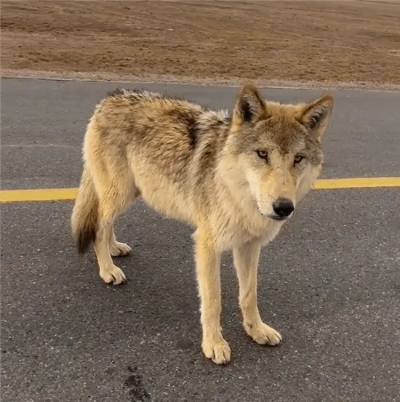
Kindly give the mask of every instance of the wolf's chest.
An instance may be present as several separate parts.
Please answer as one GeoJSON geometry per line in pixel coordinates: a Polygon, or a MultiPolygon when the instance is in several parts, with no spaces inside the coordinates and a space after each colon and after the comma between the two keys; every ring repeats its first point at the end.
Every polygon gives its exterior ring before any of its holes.
{"type": "Polygon", "coordinates": [[[222,251],[231,250],[239,247],[250,241],[258,241],[264,246],[274,239],[278,233],[282,225],[282,222],[266,221],[259,223],[234,221],[219,227],[219,230],[215,234],[216,241],[218,248],[222,251]]]}

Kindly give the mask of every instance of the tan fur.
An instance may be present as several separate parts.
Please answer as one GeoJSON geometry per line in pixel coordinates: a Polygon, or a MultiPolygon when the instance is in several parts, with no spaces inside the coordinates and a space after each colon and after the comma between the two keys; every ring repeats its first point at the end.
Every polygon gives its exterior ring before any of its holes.
{"type": "Polygon", "coordinates": [[[114,265],[111,256],[129,254],[131,250],[127,245],[117,242],[113,229],[114,221],[140,196],[152,207],[161,213],[194,226],[195,255],[199,294],[201,302],[202,346],[204,354],[218,364],[229,363],[231,351],[223,337],[220,324],[221,306],[220,262],[222,252],[232,250],[240,288],[239,301],[243,316],[243,326],[248,335],[260,344],[276,345],[281,342],[280,334],[262,322],[257,305],[257,272],[260,249],[276,236],[285,220],[292,215],[292,210],[308,192],[320,173],[323,161],[321,142],[332,110],[333,100],[332,96],[324,96],[310,103],[292,105],[266,101],[253,85],[245,85],[239,92],[232,115],[225,111],[209,111],[194,103],[143,91],[118,90],[106,97],[97,107],[88,125],[83,148],[84,168],[80,187],[71,220],[73,237],[82,253],[93,240],[102,280],[119,284],[126,280],[124,273],[114,265]]]}

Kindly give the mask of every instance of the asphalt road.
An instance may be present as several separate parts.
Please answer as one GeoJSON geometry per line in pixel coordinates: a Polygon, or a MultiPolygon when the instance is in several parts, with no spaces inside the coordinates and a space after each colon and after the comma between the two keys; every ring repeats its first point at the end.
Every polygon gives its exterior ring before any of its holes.
{"type": "MultiPolygon", "coordinates": [[[[223,329],[232,349],[232,362],[220,368],[203,357],[200,347],[199,309],[193,263],[190,229],[182,224],[161,217],[139,202],[117,222],[117,236],[133,246],[133,255],[118,262],[130,280],[124,287],[107,286],[99,280],[93,252],[79,260],[70,239],[69,224],[72,202],[20,203],[2,205],[1,262],[1,376],[3,402],[59,402],[80,401],[113,402],[259,402],[343,402],[375,402],[400,401],[400,215],[400,188],[387,189],[319,190],[313,191],[275,241],[263,251],[260,268],[259,299],[262,317],[283,334],[284,342],[279,348],[261,347],[248,339],[241,327],[241,318],[237,303],[237,285],[229,254],[223,259],[223,329]]],[[[78,186],[81,165],[81,144],[86,123],[96,102],[117,84],[2,79],[2,127],[1,172],[3,189],[69,187],[78,186]]],[[[326,163],[322,178],[385,176],[400,176],[400,93],[337,91],[333,118],[325,143],[326,163]]],[[[185,86],[138,85],[184,95],[212,107],[231,107],[237,89],[185,86]]],[[[286,101],[308,100],[321,94],[316,90],[264,90],[269,98],[286,101]]]]}

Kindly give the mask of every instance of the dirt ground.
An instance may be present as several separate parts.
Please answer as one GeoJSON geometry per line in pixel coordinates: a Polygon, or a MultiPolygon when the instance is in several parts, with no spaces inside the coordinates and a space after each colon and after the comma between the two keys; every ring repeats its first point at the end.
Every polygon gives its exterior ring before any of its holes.
{"type": "Polygon", "coordinates": [[[232,81],[249,79],[268,82],[317,82],[322,83],[349,82],[367,85],[400,84],[400,3],[377,1],[246,1],[125,1],[1,1],[1,65],[2,75],[19,72],[56,72],[69,76],[73,73],[86,73],[103,78],[132,76],[144,78],[171,77],[177,79],[198,81],[204,79],[219,81],[232,81]]]}

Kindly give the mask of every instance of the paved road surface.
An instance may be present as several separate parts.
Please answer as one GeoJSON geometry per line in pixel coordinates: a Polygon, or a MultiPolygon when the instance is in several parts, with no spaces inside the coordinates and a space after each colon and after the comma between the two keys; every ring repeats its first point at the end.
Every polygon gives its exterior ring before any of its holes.
{"type": "MultiPolygon", "coordinates": [[[[179,401],[198,402],[285,402],[400,401],[400,219],[399,214],[400,188],[314,191],[275,241],[262,254],[259,283],[259,301],[263,317],[284,335],[284,342],[280,348],[265,348],[252,343],[242,331],[237,299],[237,285],[229,254],[224,258],[223,281],[224,298],[223,323],[225,337],[231,344],[233,356],[230,366],[217,367],[201,355],[198,303],[189,227],[161,217],[141,204],[136,205],[117,224],[118,237],[134,245],[134,255],[118,262],[131,280],[126,286],[116,288],[102,284],[97,274],[93,253],[79,260],[70,240],[69,224],[72,202],[2,204],[1,330],[2,366],[2,402],[86,401],[107,402],[179,401]]],[[[3,189],[61,187],[77,187],[81,168],[81,144],[85,125],[97,101],[117,84],[109,83],[81,83],[2,79],[2,149],[1,172],[3,189]]],[[[326,163],[323,177],[400,176],[400,93],[337,91],[333,120],[326,138],[326,163]]],[[[184,95],[213,107],[231,107],[236,89],[183,86],[139,85],[148,88],[184,95]]],[[[265,94],[275,100],[307,100],[322,94],[317,91],[291,90],[265,90],[265,94]]]]}

